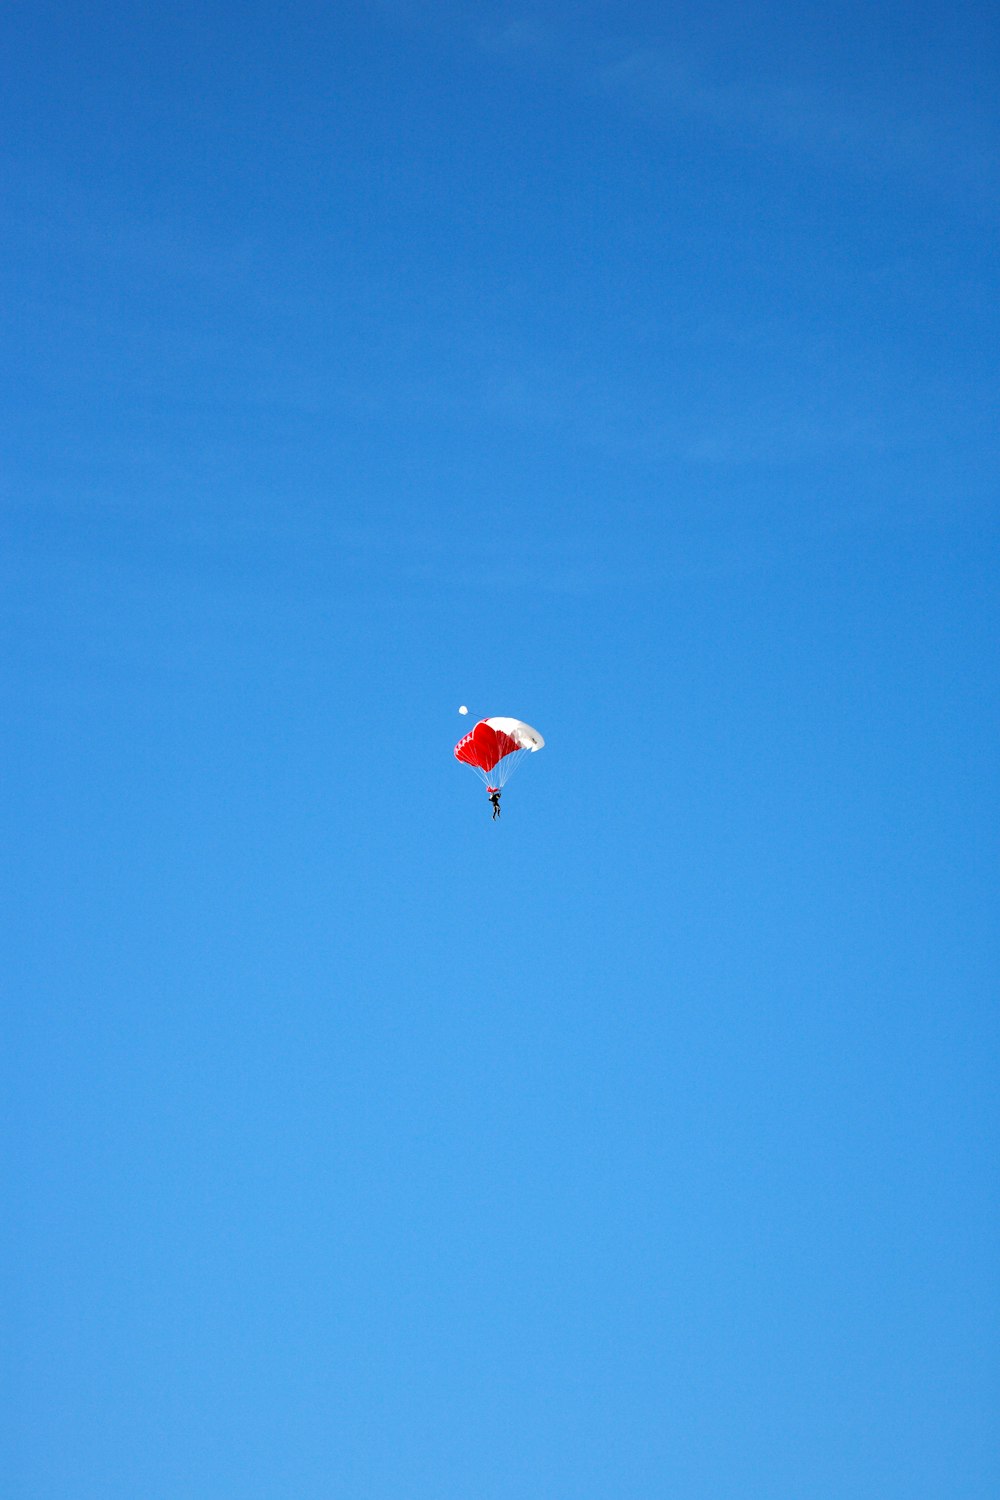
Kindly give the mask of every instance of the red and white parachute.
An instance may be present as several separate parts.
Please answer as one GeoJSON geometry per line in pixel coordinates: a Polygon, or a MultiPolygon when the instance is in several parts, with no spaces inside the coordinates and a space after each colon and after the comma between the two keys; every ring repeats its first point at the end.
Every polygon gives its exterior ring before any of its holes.
{"type": "Polygon", "coordinates": [[[455,746],[454,754],[457,760],[472,767],[489,790],[502,788],[526,755],[543,748],[545,741],[537,731],[525,722],[510,717],[492,717],[479,721],[455,746]]]}

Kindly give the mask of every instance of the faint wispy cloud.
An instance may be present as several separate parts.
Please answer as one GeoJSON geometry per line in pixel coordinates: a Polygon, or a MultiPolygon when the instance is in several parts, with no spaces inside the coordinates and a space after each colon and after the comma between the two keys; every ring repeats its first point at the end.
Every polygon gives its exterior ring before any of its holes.
{"type": "Polygon", "coordinates": [[[887,94],[881,97],[826,94],[803,83],[772,81],[763,86],[747,80],[721,81],[691,58],[663,48],[644,47],[623,51],[612,61],[592,66],[595,87],[631,110],[647,115],[669,114],[701,122],[722,134],[823,158],[869,174],[918,177],[995,202],[1000,162],[995,144],[987,143],[957,117],[924,112],[918,117],[887,94]]]}
{"type": "Polygon", "coordinates": [[[779,470],[808,461],[877,453],[912,438],[905,414],[897,413],[887,425],[874,394],[822,389],[816,384],[794,390],[777,391],[771,382],[738,381],[726,395],[696,397],[592,369],[535,360],[525,354],[521,359],[492,362],[460,383],[431,372],[402,386],[345,386],[338,398],[376,421],[399,407],[457,427],[487,422],[493,430],[547,431],[561,434],[582,449],[640,463],[673,464],[700,471],[763,465],[779,470]]]}
{"type": "Polygon", "coordinates": [[[885,90],[823,91],[820,86],[794,78],[720,77],[701,52],[602,36],[596,26],[574,35],[555,20],[460,8],[451,26],[479,50],[512,64],[546,65],[572,87],[613,100],[618,107],[651,118],[668,115],[698,121],[722,135],[823,160],[866,175],[905,177],[996,209],[1000,184],[1000,150],[972,115],[904,100],[887,81],[885,90]]]}
{"type": "Polygon", "coordinates": [[[522,544],[508,537],[502,555],[468,541],[410,533],[403,541],[397,532],[386,536],[369,535],[363,547],[348,544],[347,553],[359,573],[369,570],[375,556],[384,575],[396,587],[411,585],[440,594],[487,593],[533,594],[581,599],[601,595],[626,595],[700,579],[753,571],[764,561],[752,536],[692,534],[690,525],[682,524],[672,547],[669,536],[661,537],[656,547],[642,549],[624,544],[609,547],[607,540],[588,537],[547,542],[537,537],[522,544]]]}
{"type": "Polygon", "coordinates": [[[416,0],[371,0],[375,8],[397,25],[416,33],[443,36],[496,57],[524,58],[532,55],[542,57],[554,53],[559,47],[560,37],[553,25],[531,8],[518,12],[508,4],[492,4],[482,0],[448,0],[431,7],[416,0]]]}
{"type": "Polygon", "coordinates": [[[480,19],[476,29],[476,41],[482,51],[502,56],[543,55],[549,51],[553,43],[553,38],[549,30],[537,18],[512,16],[497,19],[493,24],[480,19]]]}

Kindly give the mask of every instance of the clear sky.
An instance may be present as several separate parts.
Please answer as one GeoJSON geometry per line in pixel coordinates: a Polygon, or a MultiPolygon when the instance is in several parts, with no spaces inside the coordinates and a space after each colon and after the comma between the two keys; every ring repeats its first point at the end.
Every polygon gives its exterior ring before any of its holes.
{"type": "Polygon", "coordinates": [[[998,47],[993,5],[699,4],[125,3],[11,0],[0,24],[2,421],[4,1322],[0,1487],[15,1500],[990,1500],[998,1493],[997,651],[998,47]],[[500,823],[451,746],[475,716],[524,717],[547,737],[507,789],[500,823]]]}

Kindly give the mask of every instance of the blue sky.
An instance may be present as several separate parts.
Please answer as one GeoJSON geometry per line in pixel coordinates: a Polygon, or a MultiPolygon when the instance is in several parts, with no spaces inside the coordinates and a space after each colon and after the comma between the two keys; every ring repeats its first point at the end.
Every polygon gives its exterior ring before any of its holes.
{"type": "Polygon", "coordinates": [[[997,41],[988,7],[492,5],[72,5],[33,1],[5,13],[2,212],[5,1048],[3,1487],[20,1500],[466,1500],[844,1500],[986,1500],[998,1485],[996,1095],[997,41]],[[476,777],[452,760],[460,704],[533,722],[548,742],[516,775],[496,825],[476,777]]]}

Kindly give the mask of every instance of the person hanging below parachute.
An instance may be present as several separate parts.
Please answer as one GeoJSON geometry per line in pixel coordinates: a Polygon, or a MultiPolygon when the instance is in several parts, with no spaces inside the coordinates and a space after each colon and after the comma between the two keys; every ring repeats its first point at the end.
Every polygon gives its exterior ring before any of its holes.
{"type": "Polygon", "coordinates": [[[493,809],[492,816],[494,820],[500,817],[500,793],[524,756],[543,748],[545,742],[542,736],[526,722],[507,717],[493,717],[481,720],[455,745],[454,754],[457,760],[472,767],[484,783],[493,809]]]}

